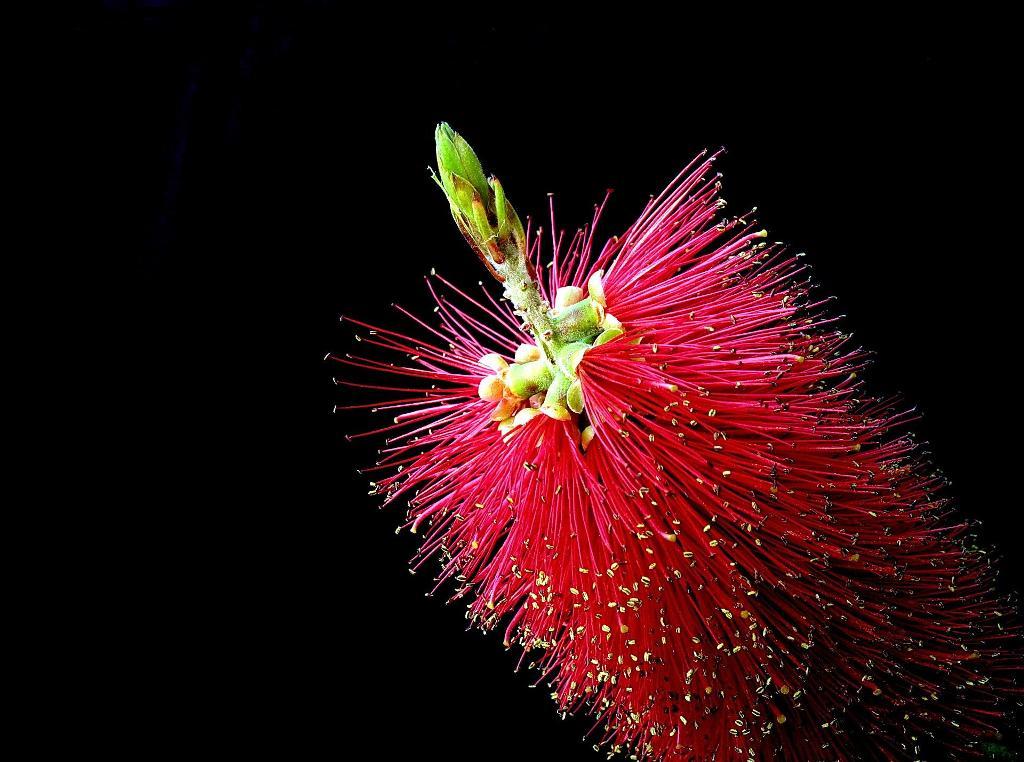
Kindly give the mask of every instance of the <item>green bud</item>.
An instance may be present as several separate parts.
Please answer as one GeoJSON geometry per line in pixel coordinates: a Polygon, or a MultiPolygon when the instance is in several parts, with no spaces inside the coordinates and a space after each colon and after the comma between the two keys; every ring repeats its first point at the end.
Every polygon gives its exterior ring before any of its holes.
{"type": "Polygon", "coordinates": [[[513,394],[522,399],[526,399],[540,391],[547,390],[552,381],[553,375],[551,368],[546,360],[542,359],[531,362],[510,365],[504,380],[506,385],[513,394]]]}
{"type": "Polygon", "coordinates": [[[553,318],[555,334],[559,340],[571,342],[578,341],[591,341],[602,332],[601,324],[604,318],[604,307],[589,297],[565,308],[553,318]]]}
{"type": "Polygon", "coordinates": [[[479,194],[469,181],[458,175],[452,174],[449,178],[449,184],[452,189],[448,196],[453,208],[453,214],[457,213],[464,219],[473,217],[473,207],[474,201],[480,198],[479,194]]]}
{"type": "Polygon", "coordinates": [[[560,373],[556,373],[548,389],[543,403],[540,409],[546,415],[557,420],[569,420],[571,416],[565,404],[565,394],[570,385],[570,380],[560,373]]]}
{"type": "Polygon", "coordinates": [[[610,328],[603,331],[594,341],[594,347],[599,346],[612,340],[622,335],[625,332],[620,328],[610,328]]]}
{"type": "Polygon", "coordinates": [[[439,183],[448,198],[453,216],[460,229],[479,254],[498,266],[511,254],[523,255],[526,250],[525,232],[518,216],[506,197],[503,188],[496,178],[487,179],[479,159],[467,142],[445,122],[436,127],[435,138],[439,183]]]}
{"type": "Polygon", "coordinates": [[[556,372],[547,391],[543,405],[548,407],[563,404],[566,392],[570,385],[570,381],[565,375],[560,372],[556,372]]]}
{"type": "Polygon", "coordinates": [[[494,237],[495,233],[493,229],[483,202],[479,196],[474,195],[471,208],[472,208],[473,221],[478,232],[481,233],[485,241],[494,237]]]}
{"type": "Polygon", "coordinates": [[[490,182],[492,190],[494,191],[494,202],[496,221],[497,219],[498,236],[507,236],[509,232],[509,225],[510,221],[508,212],[510,207],[505,197],[503,187],[497,178],[493,177],[490,182]]]}
{"type": "Polygon", "coordinates": [[[445,189],[449,196],[453,196],[453,189],[450,184],[452,176],[458,176],[471,184],[482,198],[488,198],[489,187],[480,161],[469,144],[446,123],[442,123],[437,126],[435,133],[436,152],[440,176],[445,189]]]}
{"type": "Polygon", "coordinates": [[[579,414],[583,412],[585,407],[581,382],[576,378],[570,385],[566,393],[566,403],[569,409],[573,412],[579,414]]]}
{"type": "Polygon", "coordinates": [[[553,419],[561,421],[566,421],[571,420],[571,413],[564,405],[560,403],[549,405],[545,403],[540,409],[543,414],[553,419]]]}
{"type": "Polygon", "coordinates": [[[584,354],[591,347],[588,343],[580,341],[581,342],[574,342],[561,346],[557,351],[555,359],[558,366],[561,372],[573,380],[576,376],[576,369],[582,359],[584,354]]]}

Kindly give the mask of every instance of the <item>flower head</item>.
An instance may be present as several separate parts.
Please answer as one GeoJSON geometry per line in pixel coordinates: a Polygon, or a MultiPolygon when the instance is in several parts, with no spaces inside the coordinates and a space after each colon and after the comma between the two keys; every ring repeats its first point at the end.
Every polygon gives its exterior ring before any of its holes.
{"type": "Polygon", "coordinates": [[[436,274],[427,283],[437,303],[434,323],[401,310],[414,327],[409,334],[352,320],[367,345],[391,355],[336,357],[342,364],[379,371],[377,409],[393,421],[371,433],[385,436],[373,489],[389,504],[408,505],[408,528],[424,537],[415,566],[434,560],[477,627],[499,631],[505,644],[531,651],[560,711],[593,713],[597,740],[608,749],[654,759],[853,759],[855,744],[881,759],[912,758],[918,737],[937,735],[958,754],[994,736],[1012,670],[1019,666],[1015,630],[986,555],[974,548],[965,525],[949,513],[944,483],[903,428],[915,414],[865,392],[860,375],[867,359],[826,311],[827,300],[814,295],[804,264],[745,217],[724,218],[714,154],[700,154],[623,234],[595,248],[594,222],[568,240],[554,233],[548,261],[542,262],[541,235],[527,235],[496,180],[486,179],[478,159],[462,138],[442,124],[437,134],[440,181],[459,227],[504,287],[503,298],[467,292],[436,274]]]}

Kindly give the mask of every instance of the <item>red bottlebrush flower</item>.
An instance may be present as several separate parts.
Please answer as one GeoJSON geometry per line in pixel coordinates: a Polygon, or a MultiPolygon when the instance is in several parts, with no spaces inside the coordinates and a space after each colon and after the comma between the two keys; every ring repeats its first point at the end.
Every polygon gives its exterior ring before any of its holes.
{"type": "Polygon", "coordinates": [[[409,334],[356,321],[363,344],[392,353],[384,359],[347,355],[337,361],[382,374],[379,384],[338,383],[385,392],[386,399],[354,406],[388,412],[393,421],[372,433],[386,436],[373,488],[388,504],[407,503],[409,529],[424,536],[415,567],[439,559],[438,587],[449,581],[475,624],[530,652],[560,711],[592,713],[597,743],[642,759],[783,760],[916,759],[920,739],[937,735],[952,754],[977,754],[980,743],[994,736],[1019,658],[1016,629],[986,556],[972,546],[967,526],[950,512],[941,479],[902,427],[914,414],[866,393],[858,376],[866,361],[813,294],[804,264],[744,218],[724,218],[713,154],[698,156],[623,235],[594,248],[597,220],[569,240],[554,234],[549,262],[541,262],[541,236],[525,232],[497,180],[487,180],[470,146],[443,124],[437,132],[440,181],[468,243],[505,287],[505,299],[467,293],[438,275],[427,280],[437,305],[432,323],[401,310],[415,327],[409,334]]]}

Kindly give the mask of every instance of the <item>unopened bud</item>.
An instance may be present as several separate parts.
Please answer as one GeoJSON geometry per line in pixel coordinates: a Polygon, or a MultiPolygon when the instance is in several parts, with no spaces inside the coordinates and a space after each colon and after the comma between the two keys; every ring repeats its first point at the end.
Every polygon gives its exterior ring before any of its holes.
{"type": "Polygon", "coordinates": [[[570,381],[564,374],[557,372],[554,376],[547,390],[544,402],[541,409],[546,414],[558,420],[568,420],[568,411],[565,409],[564,400],[566,392],[570,385],[570,381]],[[555,413],[549,412],[549,409],[555,411],[555,413]]]}
{"type": "Polygon", "coordinates": [[[520,363],[526,363],[541,359],[542,355],[540,348],[534,344],[520,344],[515,353],[515,362],[520,363]]]}
{"type": "Polygon", "coordinates": [[[594,341],[594,346],[600,346],[622,335],[625,332],[620,328],[609,328],[601,333],[594,341]]]}
{"type": "Polygon", "coordinates": [[[540,409],[541,412],[553,419],[561,421],[567,421],[571,419],[571,414],[569,410],[561,404],[551,405],[544,404],[540,409]]]}
{"type": "Polygon", "coordinates": [[[587,298],[564,309],[553,318],[556,336],[562,342],[590,341],[601,332],[601,323],[605,316],[604,306],[591,298],[587,298]]]}
{"type": "Polygon", "coordinates": [[[580,437],[580,443],[584,453],[589,447],[596,434],[594,427],[591,425],[587,425],[582,431],[580,437]]]}
{"type": "Polygon", "coordinates": [[[500,183],[494,178],[488,179],[476,154],[466,141],[449,126],[443,122],[435,129],[438,183],[447,196],[453,217],[470,244],[491,268],[494,275],[501,277],[494,267],[503,263],[508,253],[525,251],[525,233],[517,214],[507,199],[500,183]]]}
{"type": "Polygon", "coordinates": [[[469,144],[446,123],[440,123],[435,130],[435,144],[438,169],[442,185],[450,200],[459,205],[464,211],[468,211],[472,201],[472,190],[485,199],[489,192],[489,187],[480,161],[469,144]],[[459,189],[455,186],[460,180],[468,184],[468,188],[459,189]]]}
{"type": "Polygon", "coordinates": [[[478,364],[497,373],[508,368],[508,362],[502,357],[495,353],[491,353],[482,356],[478,361],[478,364]]]}
{"type": "Polygon", "coordinates": [[[495,375],[485,376],[479,383],[478,388],[478,394],[481,399],[491,401],[496,401],[502,399],[504,394],[505,388],[501,380],[495,375]]]}
{"type": "Polygon", "coordinates": [[[557,360],[559,367],[565,375],[571,378],[575,378],[577,368],[590,345],[584,342],[573,342],[562,347],[558,352],[557,360]]]}
{"type": "Polygon", "coordinates": [[[566,403],[569,409],[573,412],[579,414],[583,412],[585,406],[582,389],[582,383],[576,378],[570,385],[566,393],[566,403]]]}
{"type": "Polygon", "coordinates": [[[492,412],[489,418],[493,421],[500,421],[512,415],[517,405],[512,401],[506,398],[503,398],[492,412]]]}
{"type": "Polygon", "coordinates": [[[554,307],[557,309],[562,309],[582,301],[586,296],[586,291],[580,287],[574,286],[566,286],[557,288],[554,307]]]}
{"type": "Polygon", "coordinates": [[[541,415],[541,411],[533,408],[524,408],[515,415],[513,422],[516,427],[525,425],[538,416],[541,415]]]}
{"type": "Polygon", "coordinates": [[[592,275],[588,281],[588,289],[591,299],[605,307],[606,305],[606,299],[603,281],[603,270],[599,270],[592,275]]]}
{"type": "Polygon", "coordinates": [[[539,391],[546,390],[552,379],[552,371],[546,360],[537,360],[521,364],[515,364],[510,367],[505,377],[505,383],[513,394],[522,399],[527,399],[539,391]]]}

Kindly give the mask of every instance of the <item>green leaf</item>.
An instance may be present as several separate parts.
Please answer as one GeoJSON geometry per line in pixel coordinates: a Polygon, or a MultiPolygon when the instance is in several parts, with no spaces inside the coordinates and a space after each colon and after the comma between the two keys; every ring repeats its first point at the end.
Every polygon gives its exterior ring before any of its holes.
{"type": "Polygon", "coordinates": [[[460,158],[463,171],[459,173],[474,185],[482,199],[489,199],[490,189],[480,161],[470,145],[458,133],[454,133],[454,146],[460,158]]]}

